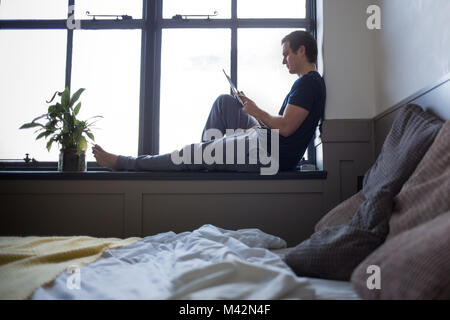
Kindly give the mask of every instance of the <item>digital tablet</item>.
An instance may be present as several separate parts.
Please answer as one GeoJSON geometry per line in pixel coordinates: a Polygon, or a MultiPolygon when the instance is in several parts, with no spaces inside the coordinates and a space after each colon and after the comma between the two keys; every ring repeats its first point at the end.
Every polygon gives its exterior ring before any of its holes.
{"type": "Polygon", "coordinates": [[[237,88],[236,88],[231,79],[226,73],[224,69],[223,70],[223,71],[229,83],[233,96],[240,102],[243,107],[244,105],[244,104],[240,97],[239,97],[237,88]]]}

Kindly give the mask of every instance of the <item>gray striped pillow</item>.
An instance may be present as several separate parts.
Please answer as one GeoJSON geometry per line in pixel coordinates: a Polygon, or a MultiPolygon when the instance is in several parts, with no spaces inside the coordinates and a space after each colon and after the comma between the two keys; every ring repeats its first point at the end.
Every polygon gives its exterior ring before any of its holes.
{"type": "Polygon", "coordinates": [[[404,231],[412,228],[430,220],[442,213],[450,210],[450,121],[447,121],[443,126],[440,131],[434,142],[419,164],[411,177],[405,184],[400,192],[394,199],[395,204],[390,222],[390,230],[388,239],[404,231]]]}

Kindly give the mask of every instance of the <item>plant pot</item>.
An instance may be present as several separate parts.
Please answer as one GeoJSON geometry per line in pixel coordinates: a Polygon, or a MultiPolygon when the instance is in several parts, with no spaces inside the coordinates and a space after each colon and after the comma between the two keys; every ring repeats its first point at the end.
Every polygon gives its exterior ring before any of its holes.
{"type": "Polygon", "coordinates": [[[75,149],[68,149],[64,150],[60,150],[59,160],[58,165],[58,171],[63,172],[69,171],[74,172],[83,172],[87,171],[86,155],[85,152],[80,153],[80,155],[77,154],[75,149]]]}

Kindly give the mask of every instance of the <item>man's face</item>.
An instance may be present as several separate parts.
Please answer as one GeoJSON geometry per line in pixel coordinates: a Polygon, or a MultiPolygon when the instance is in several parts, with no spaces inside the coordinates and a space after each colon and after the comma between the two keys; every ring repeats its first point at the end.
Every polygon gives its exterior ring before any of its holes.
{"type": "Polygon", "coordinates": [[[291,50],[290,45],[288,40],[287,42],[283,43],[282,49],[283,51],[283,65],[285,64],[291,74],[298,74],[301,64],[301,52],[302,47],[295,53],[291,50]]]}

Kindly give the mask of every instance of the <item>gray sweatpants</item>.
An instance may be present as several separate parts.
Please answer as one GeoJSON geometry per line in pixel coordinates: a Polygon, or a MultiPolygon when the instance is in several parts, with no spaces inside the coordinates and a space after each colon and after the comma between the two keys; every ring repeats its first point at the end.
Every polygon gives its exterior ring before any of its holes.
{"type": "MultiPolygon", "coordinates": [[[[227,129],[240,129],[245,130],[259,125],[258,121],[253,117],[244,112],[240,103],[232,95],[220,95],[214,102],[202,133],[201,142],[185,146],[182,150],[178,150],[171,153],[159,155],[143,155],[136,157],[118,155],[117,164],[118,170],[145,171],[226,171],[249,172],[258,172],[264,165],[259,161],[259,157],[251,159],[251,150],[255,148],[255,141],[258,140],[257,148],[259,148],[259,134],[255,130],[242,134],[225,136],[227,129]],[[198,155],[204,154],[205,148],[211,155],[220,157],[220,160],[213,163],[198,155]],[[210,129],[215,129],[221,132],[221,137],[208,139],[205,135],[207,132],[211,133],[210,129]],[[245,150],[244,163],[242,163],[242,150],[238,146],[242,146],[245,141],[245,150]],[[172,161],[174,157],[185,160],[181,163],[172,161]],[[216,154],[219,149],[224,151],[216,154]],[[239,157],[237,152],[241,152],[239,157]]],[[[254,152],[253,155],[258,154],[254,152]]]]}

